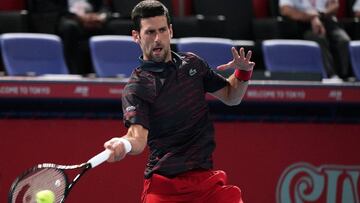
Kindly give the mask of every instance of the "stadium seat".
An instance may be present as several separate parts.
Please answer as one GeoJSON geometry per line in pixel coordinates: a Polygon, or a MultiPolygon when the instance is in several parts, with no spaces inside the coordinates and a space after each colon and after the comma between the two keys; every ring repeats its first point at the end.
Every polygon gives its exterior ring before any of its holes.
{"type": "Polygon", "coordinates": [[[304,40],[286,40],[264,40],[262,43],[262,47],[264,58],[265,68],[272,73],[300,73],[311,74],[321,74],[323,78],[327,78],[327,76],[323,64],[320,48],[316,42],[304,40]]]}
{"type": "Polygon", "coordinates": [[[65,63],[61,40],[58,36],[49,34],[21,33],[8,33],[1,36],[1,45],[4,67],[7,74],[12,76],[17,75],[32,75],[55,74],[68,74],[68,69],[65,63]]]}
{"type": "Polygon", "coordinates": [[[360,80],[360,40],[350,41],[349,47],[350,53],[351,63],[353,70],[355,76],[358,81],[360,80]]]}
{"type": "Polygon", "coordinates": [[[133,69],[139,66],[139,62],[138,58],[141,54],[141,50],[138,44],[134,42],[131,36],[111,35],[105,35],[101,36],[95,36],[90,38],[90,50],[95,72],[98,77],[128,77],[132,74],[133,69]]]}
{"type": "Polygon", "coordinates": [[[5,74],[4,72],[4,68],[3,59],[1,56],[2,56],[1,45],[2,44],[1,35],[0,36],[0,74],[1,76],[5,74]]]}
{"type": "Polygon", "coordinates": [[[208,63],[211,68],[215,68],[219,65],[227,63],[233,59],[231,49],[234,45],[232,40],[223,38],[219,38],[197,37],[190,37],[186,38],[180,38],[177,42],[177,50],[180,52],[192,52],[196,54],[208,62],[208,63]]]}

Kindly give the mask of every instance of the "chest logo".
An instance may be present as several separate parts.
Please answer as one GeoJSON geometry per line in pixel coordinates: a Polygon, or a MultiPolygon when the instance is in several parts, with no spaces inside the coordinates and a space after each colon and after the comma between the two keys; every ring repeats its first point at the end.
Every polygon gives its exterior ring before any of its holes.
{"type": "Polygon", "coordinates": [[[197,72],[197,70],[193,68],[189,69],[189,74],[190,76],[194,76],[197,72]]]}

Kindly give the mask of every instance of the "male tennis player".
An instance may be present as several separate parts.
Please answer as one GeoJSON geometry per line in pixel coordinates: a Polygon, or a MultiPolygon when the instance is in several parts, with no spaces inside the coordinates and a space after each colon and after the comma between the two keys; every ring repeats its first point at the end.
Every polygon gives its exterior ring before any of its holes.
{"type": "Polygon", "coordinates": [[[140,58],[142,64],[134,70],[128,83],[125,87],[122,98],[124,117],[124,122],[128,130],[127,134],[120,138],[114,138],[104,143],[104,147],[114,151],[107,161],[112,162],[120,160],[128,153],[133,155],[141,153],[148,144],[150,152],[145,172],[145,178],[142,199],[142,203],[177,202],[197,202],[242,203],[241,194],[239,187],[226,184],[226,174],[222,171],[213,170],[212,154],[215,147],[213,125],[209,117],[209,111],[205,95],[208,91],[227,105],[238,105],[245,93],[255,63],[250,61],[251,51],[246,54],[243,48],[238,51],[232,47],[233,60],[217,68],[222,69],[235,68],[235,72],[227,79],[215,73],[204,60],[192,53],[175,53],[170,50],[170,39],[174,35],[167,8],[157,0],[145,0],[136,5],[132,12],[132,19],[136,28],[132,31],[133,40],[140,45],[143,54],[140,58]]]}

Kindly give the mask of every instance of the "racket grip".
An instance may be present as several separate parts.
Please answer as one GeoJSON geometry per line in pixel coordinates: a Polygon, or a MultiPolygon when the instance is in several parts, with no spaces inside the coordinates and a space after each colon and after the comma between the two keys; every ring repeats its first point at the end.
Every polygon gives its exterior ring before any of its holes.
{"type": "Polygon", "coordinates": [[[87,163],[90,163],[92,168],[93,168],[101,164],[107,160],[110,157],[111,151],[112,150],[106,149],[105,150],[91,158],[87,163]]]}

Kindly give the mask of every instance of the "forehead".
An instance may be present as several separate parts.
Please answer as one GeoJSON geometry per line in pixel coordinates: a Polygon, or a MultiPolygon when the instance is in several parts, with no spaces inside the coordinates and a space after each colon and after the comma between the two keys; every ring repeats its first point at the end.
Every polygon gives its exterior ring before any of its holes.
{"type": "Polygon", "coordinates": [[[166,16],[154,16],[156,17],[143,18],[140,20],[141,30],[156,29],[158,29],[166,26],[167,28],[168,24],[166,16]]]}

